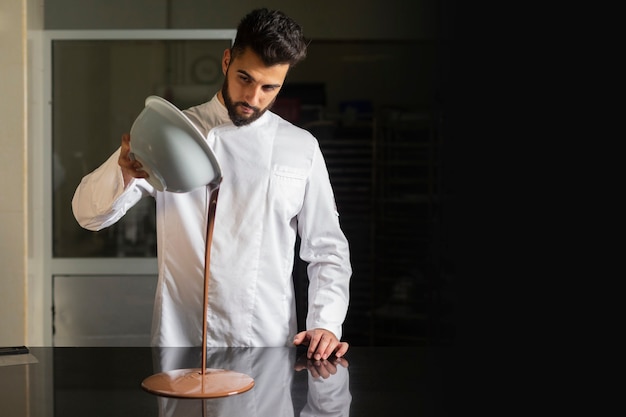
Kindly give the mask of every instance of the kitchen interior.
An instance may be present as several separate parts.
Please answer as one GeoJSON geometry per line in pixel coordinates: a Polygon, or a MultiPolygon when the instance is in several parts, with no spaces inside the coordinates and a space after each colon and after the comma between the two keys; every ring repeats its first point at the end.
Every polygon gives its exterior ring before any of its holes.
{"type": "MultiPolygon", "coordinates": [[[[448,241],[447,209],[452,197],[446,175],[446,142],[440,73],[443,40],[439,38],[436,2],[385,2],[384,8],[353,1],[336,7],[355,11],[351,14],[337,13],[332,17],[309,10],[310,6],[275,0],[262,5],[280,8],[301,22],[310,41],[307,59],[291,70],[272,111],[317,136],[328,166],[343,229],[350,243],[353,271],[350,306],[344,326],[344,339],[356,346],[410,346],[452,343],[455,333],[453,317],[455,268],[448,241]],[[384,9],[389,17],[381,22],[375,13],[384,9]]],[[[99,6],[103,10],[90,11],[74,0],[45,1],[45,29],[75,31],[76,35],[51,42],[51,173],[51,257],[55,260],[86,262],[95,260],[110,266],[122,260],[154,260],[156,253],[154,203],[149,197],[131,209],[120,222],[100,232],[81,230],[71,212],[71,197],[82,176],[96,168],[119,146],[122,134],[128,131],[148,95],[161,95],[182,109],[209,100],[221,85],[220,59],[231,39],[82,39],[80,31],[95,29],[235,29],[238,20],[251,6],[216,1],[216,14],[203,1],[160,2],[161,10],[151,3],[151,13],[145,13],[141,1],[110,2],[99,6]]],[[[153,268],[139,268],[120,275],[99,267],[84,273],[56,269],[51,275],[52,341],[53,346],[144,346],[148,344],[156,275],[153,268]]],[[[296,258],[294,272],[301,326],[306,305],[306,266],[296,258]]]]}

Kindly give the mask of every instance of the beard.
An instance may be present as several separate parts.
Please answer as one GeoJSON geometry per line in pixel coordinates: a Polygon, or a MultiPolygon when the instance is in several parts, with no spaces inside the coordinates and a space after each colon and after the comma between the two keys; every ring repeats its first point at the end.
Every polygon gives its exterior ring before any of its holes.
{"type": "Polygon", "coordinates": [[[235,126],[242,126],[247,125],[259,119],[274,103],[276,98],[274,98],[270,104],[263,109],[257,107],[251,106],[247,103],[242,101],[234,102],[231,97],[228,90],[228,74],[226,74],[221,91],[229,117],[235,126]],[[247,115],[245,114],[239,114],[237,111],[238,105],[253,110],[253,113],[247,115]]]}

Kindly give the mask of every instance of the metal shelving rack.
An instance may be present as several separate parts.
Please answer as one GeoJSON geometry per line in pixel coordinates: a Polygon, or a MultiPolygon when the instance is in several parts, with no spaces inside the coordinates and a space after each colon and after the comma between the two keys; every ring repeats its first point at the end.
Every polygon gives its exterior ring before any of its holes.
{"type": "Polygon", "coordinates": [[[439,297],[437,260],[433,248],[437,238],[434,226],[439,202],[439,159],[437,138],[431,114],[417,110],[385,108],[379,111],[376,117],[373,152],[373,191],[372,195],[373,221],[373,231],[372,310],[370,320],[370,344],[408,344],[432,340],[436,334],[439,297]]]}
{"type": "Polygon", "coordinates": [[[439,332],[441,275],[438,250],[440,237],[438,232],[441,200],[440,144],[431,114],[414,110],[382,109],[372,115],[347,123],[340,120],[316,121],[303,126],[317,137],[324,155],[333,186],[342,228],[350,243],[353,272],[349,313],[344,324],[344,338],[357,345],[409,345],[437,340],[439,332]]]}

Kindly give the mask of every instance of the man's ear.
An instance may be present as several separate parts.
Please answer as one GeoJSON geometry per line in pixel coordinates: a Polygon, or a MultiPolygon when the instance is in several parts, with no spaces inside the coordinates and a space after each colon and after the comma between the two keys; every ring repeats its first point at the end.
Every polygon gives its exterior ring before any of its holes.
{"type": "Polygon", "coordinates": [[[222,60],[222,70],[224,75],[226,74],[228,66],[229,66],[231,57],[231,53],[230,49],[226,49],[224,52],[222,60]]]}

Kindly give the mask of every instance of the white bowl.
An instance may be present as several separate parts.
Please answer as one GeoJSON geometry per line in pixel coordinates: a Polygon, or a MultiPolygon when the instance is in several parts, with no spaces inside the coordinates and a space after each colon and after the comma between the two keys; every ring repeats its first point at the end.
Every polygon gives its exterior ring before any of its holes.
{"type": "Polygon", "coordinates": [[[159,191],[168,191],[181,193],[190,191],[198,187],[209,185],[217,185],[221,181],[222,175],[218,161],[199,130],[178,108],[163,98],[156,96],[148,96],[145,101],[145,107],[133,123],[130,132],[130,140],[131,156],[140,162],[149,176],[146,180],[159,191]]]}

